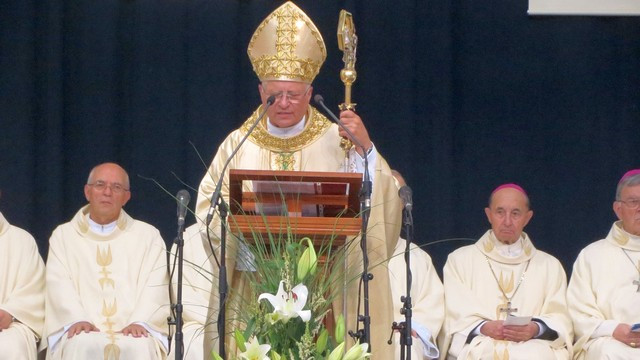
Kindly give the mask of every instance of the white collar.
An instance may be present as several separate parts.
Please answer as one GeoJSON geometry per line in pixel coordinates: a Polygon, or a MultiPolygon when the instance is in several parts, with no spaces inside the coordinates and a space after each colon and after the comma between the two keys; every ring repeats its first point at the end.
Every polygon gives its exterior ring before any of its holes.
{"type": "Polygon", "coordinates": [[[270,122],[270,119],[267,118],[267,130],[270,134],[281,137],[291,137],[295,136],[299,134],[304,130],[305,124],[306,114],[298,123],[292,126],[284,128],[277,127],[270,122]]]}
{"type": "Polygon", "coordinates": [[[512,244],[504,244],[498,241],[496,249],[499,254],[507,258],[513,258],[517,257],[521,255],[523,251],[523,244],[522,236],[512,244]]]}
{"type": "Polygon", "coordinates": [[[107,235],[113,232],[115,229],[117,222],[117,220],[112,222],[111,223],[102,225],[97,223],[91,219],[89,215],[87,213],[87,218],[90,230],[96,234],[107,235]]]}

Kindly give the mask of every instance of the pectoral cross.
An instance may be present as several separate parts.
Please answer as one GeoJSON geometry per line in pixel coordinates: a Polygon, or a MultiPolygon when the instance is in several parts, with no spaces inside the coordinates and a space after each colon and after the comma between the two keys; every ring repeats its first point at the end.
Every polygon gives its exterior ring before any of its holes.
{"type": "Polygon", "coordinates": [[[498,310],[502,313],[506,313],[507,315],[508,316],[513,315],[511,314],[519,310],[516,308],[512,308],[511,306],[511,302],[509,301],[506,303],[507,307],[505,308],[502,307],[498,310]]]}
{"type": "Polygon", "coordinates": [[[639,280],[635,280],[633,281],[633,285],[637,285],[638,287],[636,291],[636,292],[640,292],[640,278],[639,280]]]}

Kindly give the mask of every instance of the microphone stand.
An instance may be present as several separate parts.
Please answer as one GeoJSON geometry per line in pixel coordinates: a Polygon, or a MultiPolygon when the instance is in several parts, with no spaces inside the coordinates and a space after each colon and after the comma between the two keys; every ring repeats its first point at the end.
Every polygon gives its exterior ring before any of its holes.
{"type": "Polygon", "coordinates": [[[184,221],[179,221],[178,226],[177,235],[173,242],[177,245],[178,266],[176,304],[174,305],[175,313],[175,324],[176,328],[175,339],[175,360],[183,360],[184,345],[183,336],[183,305],[182,298],[183,276],[183,264],[184,242],[183,234],[184,230],[184,221]]]}
{"type": "MultiPolygon", "coordinates": [[[[178,209],[177,213],[178,219],[177,234],[174,240],[176,247],[178,272],[177,277],[177,286],[176,303],[171,305],[175,315],[175,320],[168,319],[168,325],[176,325],[175,342],[175,360],[182,360],[184,355],[183,324],[183,303],[182,299],[183,277],[183,269],[184,239],[183,235],[184,231],[186,213],[188,209],[188,204],[190,200],[190,194],[185,190],[180,190],[176,197],[178,201],[178,209]]],[[[171,283],[169,287],[171,290],[171,283]]]]}
{"type": "Polygon", "coordinates": [[[358,323],[362,322],[364,329],[357,329],[355,332],[351,330],[348,331],[349,335],[354,338],[360,340],[360,343],[368,343],[370,353],[372,348],[370,340],[370,327],[369,290],[369,281],[373,279],[373,274],[369,273],[369,263],[367,245],[367,231],[370,214],[371,202],[372,184],[368,167],[368,151],[353,135],[350,130],[343,125],[332,111],[324,104],[324,100],[322,96],[318,94],[314,96],[314,101],[321,106],[334,122],[346,132],[354,144],[363,151],[364,165],[364,172],[362,185],[360,193],[361,217],[362,221],[360,245],[362,253],[363,263],[363,271],[361,279],[363,283],[363,299],[364,315],[358,314],[358,323]]]}
{"type": "MultiPolygon", "coordinates": [[[[406,265],[406,296],[401,296],[401,301],[404,303],[403,308],[399,312],[405,316],[404,324],[401,323],[401,338],[400,342],[401,346],[401,352],[404,352],[406,347],[406,360],[411,360],[411,354],[412,338],[411,334],[412,326],[412,308],[411,297],[412,275],[410,265],[410,247],[413,240],[413,221],[411,208],[407,206],[404,206],[403,211],[403,222],[405,227],[406,245],[404,252],[404,256],[406,265]]],[[[405,359],[404,355],[401,355],[401,359],[405,359]]]]}
{"type": "Polygon", "coordinates": [[[400,299],[403,305],[399,312],[405,316],[405,321],[398,323],[394,321],[391,326],[392,330],[390,337],[387,343],[391,346],[394,331],[400,332],[400,359],[411,360],[411,354],[412,338],[411,333],[412,327],[411,323],[412,314],[411,293],[412,275],[410,267],[410,247],[413,237],[413,220],[411,211],[412,205],[405,203],[403,207],[403,225],[405,230],[406,244],[404,252],[406,281],[406,296],[401,296],[400,299]]]}
{"type": "Polygon", "coordinates": [[[216,208],[218,209],[221,225],[220,246],[221,250],[219,264],[219,282],[218,286],[219,298],[219,308],[217,328],[220,339],[219,344],[219,355],[226,360],[225,338],[226,324],[226,311],[225,306],[228,293],[226,257],[226,221],[228,214],[228,208],[227,204],[221,195],[221,190],[225,171],[233,158],[237,152],[265,115],[268,109],[275,101],[275,96],[272,95],[267,99],[264,110],[255,121],[230,155],[224,165],[214,192],[211,199],[211,204],[205,221],[205,225],[207,230],[207,236],[209,243],[211,243],[209,226],[212,220],[216,208]]]}
{"type": "MultiPolygon", "coordinates": [[[[220,339],[219,344],[219,353],[222,359],[226,359],[225,339],[226,315],[226,310],[225,306],[228,293],[227,284],[226,249],[226,221],[228,214],[228,208],[225,200],[221,197],[219,192],[216,193],[212,199],[216,199],[215,203],[211,202],[218,210],[221,226],[221,232],[220,236],[221,244],[220,249],[219,272],[219,281],[218,285],[219,293],[219,310],[217,322],[217,328],[220,339]]],[[[209,221],[207,224],[207,233],[209,238],[209,221]]],[[[219,183],[222,183],[223,176],[219,179],[219,183]]]]}

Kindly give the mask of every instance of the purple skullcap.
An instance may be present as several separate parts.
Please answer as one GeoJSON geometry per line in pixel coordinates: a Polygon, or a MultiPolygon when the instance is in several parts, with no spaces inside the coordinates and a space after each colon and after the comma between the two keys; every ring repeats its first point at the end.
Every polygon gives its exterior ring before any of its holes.
{"type": "Polygon", "coordinates": [[[640,169],[635,169],[627,171],[624,175],[623,175],[619,181],[619,184],[626,179],[632,176],[640,174],[640,169]]]}
{"type": "Polygon", "coordinates": [[[517,190],[524,194],[526,196],[528,196],[525,190],[520,186],[514,183],[505,183],[507,184],[503,184],[494,189],[491,194],[493,195],[493,194],[502,189],[508,188],[512,188],[517,190]]]}

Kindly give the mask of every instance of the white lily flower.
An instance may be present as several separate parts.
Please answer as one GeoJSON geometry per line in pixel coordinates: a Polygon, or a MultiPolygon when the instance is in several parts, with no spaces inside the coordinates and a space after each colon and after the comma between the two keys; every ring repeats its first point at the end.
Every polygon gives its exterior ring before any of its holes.
{"type": "Polygon", "coordinates": [[[280,280],[278,292],[274,295],[268,293],[264,293],[259,296],[257,300],[267,299],[275,309],[270,319],[271,321],[275,322],[280,320],[286,323],[290,318],[300,317],[305,322],[309,321],[311,317],[311,310],[302,310],[306,303],[308,296],[308,290],[305,285],[299,284],[296,286],[288,293],[284,291],[284,281],[280,280]]]}
{"type": "Polygon", "coordinates": [[[252,337],[249,342],[245,342],[246,351],[239,354],[241,359],[250,360],[269,360],[269,356],[267,355],[271,348],[271,346],[267,344],[261,345],[255,337],[252,337]]]}

